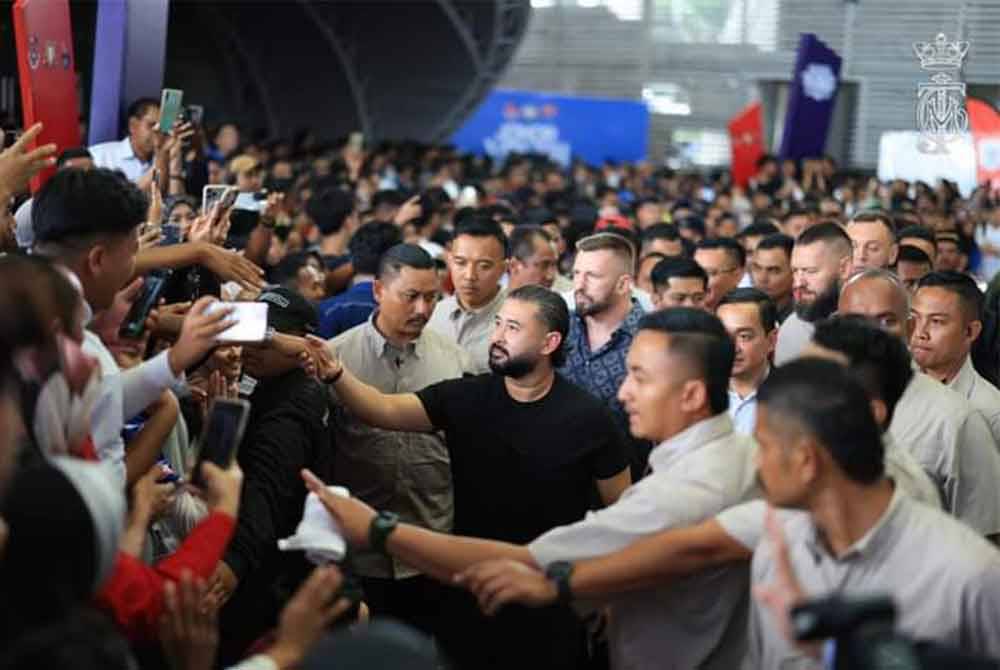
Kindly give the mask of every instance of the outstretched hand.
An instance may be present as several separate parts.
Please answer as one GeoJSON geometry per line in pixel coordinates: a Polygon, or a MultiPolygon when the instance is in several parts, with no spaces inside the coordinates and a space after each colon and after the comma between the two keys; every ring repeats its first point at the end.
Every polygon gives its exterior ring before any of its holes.
{"type": "Polygon", "coordinates": [[[496,614],[501,607],[509,603],[518,603],[538,608],[556,602],[559,594],[556,585],[539,570],[510,559],[495,559],[480,563],[467,569],[455,576],[455,583],[465,588],[475,595],[483,612],[491,616],[496,614]]]}

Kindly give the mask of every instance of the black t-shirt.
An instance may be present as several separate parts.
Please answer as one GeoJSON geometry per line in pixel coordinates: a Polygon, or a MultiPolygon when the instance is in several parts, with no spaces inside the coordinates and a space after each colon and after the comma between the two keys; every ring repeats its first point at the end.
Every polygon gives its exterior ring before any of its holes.
{"type": "Polygon", "coordinates": [[[547,396],[534,402],[523,403],[510,398],[501,375],[487,374],[437,383],[417,393],[434,427],[444,430],[451,460],[455,508],[454,533],[524,544],[554,527],[579,521],[590,507],[595,479],[607,479],[628,466],[626,439],[607,407],[596,398],[557,375],[547,396]]]}

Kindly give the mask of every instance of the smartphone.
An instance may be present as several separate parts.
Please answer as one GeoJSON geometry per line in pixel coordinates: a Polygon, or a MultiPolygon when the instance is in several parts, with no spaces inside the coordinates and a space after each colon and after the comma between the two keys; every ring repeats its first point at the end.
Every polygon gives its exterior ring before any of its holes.
{"type": "Polygon", "coordinates": [[[147,317],[159,299],[165,285],[165,278],[153,275],[145,278],[139,294],[133,303],[120,328],[119,332],[120,336],[134,339],[142,335],[147,317]]]}
{"type": "Polygon", "coordinates": [[[161,95],[159,125],[160,132],[166,134],[170,133],[179,117],[181,110],[181,105],[183,97],[183,91],[175,89],[163,89],[161,95]]]}
{"type": "Polygon", "coordinates": [[[186,119],[196,126],[200,126],[202,123],[204,115],[204,107],[201,105],[186,105],[184,115],[186,119]]]}
{"type": "Polygon", "coordinates": [[[257,211],[250,211],[237,208],[233,210],[230,216],[230,228],[227,237],[227,247],[231,241],[234,243],[241,241],[245,244],[249,236],[258,225],[260,218],[260,213],[257,211]]]}
{"type": "Polygon", "coordinates": [[[232,187],[224,185],[207,185],[203,187],[202,209],[202,213],[209,214],[215,203],[221,200],[224,196],[232,187]]]}
{"type": "Polygon", "coordinates": [[[239,190],[235,187],[229,187],[222,196],[221,201],[221,210],[224,211],[233,207],[239,195],[239,190]]]}
{"type": "Polygon", "coordinates": [[[220,398],[213,401],[201,439],[199,454],[192,476],[193,483],[201,487],[205,484],[201,474],[201,464],[208,461],[222,468],[228,468],[233,461],[245,429],[250,409],[249,403],[241,399],[224,399],[220,398]]]}
{"type": "Polygon", "coordinates": [[[161,235],[160,246],[168,246],[182,242],[182,228],[180,224],[170,223],[166,223],[161,226],[161,235]]]}
{"type": "Polygon", "coordinates": [[[267,324],[268,304],[263,302],[238,301],[234,302],[216,301],[209,305],[205,312],[210,314],[226,307],[232,307],[233,311],[228,318],[237,322],[217,337],[217,341],[232,342],[260,342],[265,339],[267,331],[267,324]]]}

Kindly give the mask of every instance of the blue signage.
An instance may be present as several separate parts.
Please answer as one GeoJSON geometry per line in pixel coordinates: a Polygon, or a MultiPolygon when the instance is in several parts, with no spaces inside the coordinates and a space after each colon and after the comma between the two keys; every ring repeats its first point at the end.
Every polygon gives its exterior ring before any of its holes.
{"type": "Polygon", "coordinates": [[[572,159],[579,158],[591,164],[600,164],[607,160],[634,162],[646,159],[649,111],[643,102],[555,95],[509,90],[495,90],[452,138],[452,142],[463,152],[489,156],[501,162],[509,153],[541,153],[563,165],[569,165],[572,159]]]}

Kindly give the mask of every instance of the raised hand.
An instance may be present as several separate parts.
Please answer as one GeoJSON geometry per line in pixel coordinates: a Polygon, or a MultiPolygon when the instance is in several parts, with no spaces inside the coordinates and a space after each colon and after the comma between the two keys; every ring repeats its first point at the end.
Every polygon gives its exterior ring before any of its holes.
{"type": "MultiPolygon", "coordinates": [[[[0,153],[0,192],[4,199],[25,190],[31,178],[43,170],[54,165],[56,161],[55,154],[58,146],[52,142],[30,151],[26,149],[43,129],[42,123],[36,123],[22,134],[9,148],[0,153]]],[[[3,136],[0,132],[0,142],[3,136]]]]}
{"type": "Polygon", "coordinates": [[[201,606],[206,593],[206,586],[204,580],[193,578],[190,572],[185,570],[177,584],[168,581],[164,586],[164,613],[160,620],[159,637],[172,670],[209,670],[213,669],[219,638],[216,610],[201,606]]]}

